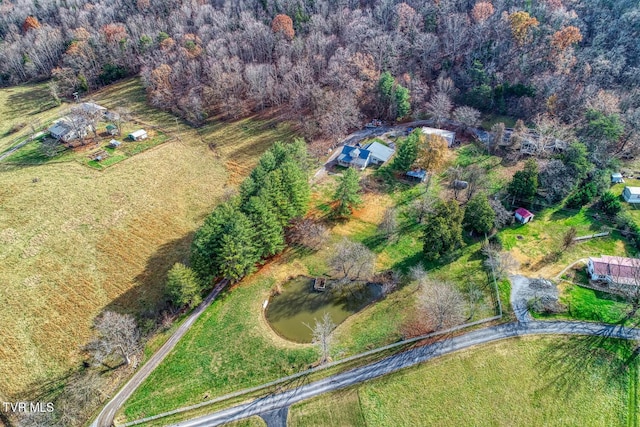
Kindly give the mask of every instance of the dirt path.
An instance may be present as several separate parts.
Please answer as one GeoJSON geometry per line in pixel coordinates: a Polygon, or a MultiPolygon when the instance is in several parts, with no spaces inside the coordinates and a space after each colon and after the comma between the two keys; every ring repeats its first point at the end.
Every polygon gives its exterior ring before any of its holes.
{"type": "Polygon", "coordinates": [[[124,403],[151,373],[162,361],[189,329],[197,319],[206,309],[227,284],[226,280],[219,282],[209,295],[177,329],[169,339],[131,378],[115,395],[106,405],[90,426],[93,427],[109,427],[113,425],[113,421],[117,412],[124,403]]]}

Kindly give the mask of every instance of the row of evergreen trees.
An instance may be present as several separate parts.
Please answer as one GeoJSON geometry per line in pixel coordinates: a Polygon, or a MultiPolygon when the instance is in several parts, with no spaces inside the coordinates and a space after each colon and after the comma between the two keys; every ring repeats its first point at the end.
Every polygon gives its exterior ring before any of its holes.
{"type": "Polygon", "coordinates": [[[297,140],[290,144],[277,143],[263,155],[250,175],[241,185],[239,194],[218,206],[205,220],[204,224],[196,233],[191,250],[191,264],[193,269],[205,283],[217,277],[222,277],[235,282],[255,270],[256,264],[261,260],[277,254],[283,250],[285,245],[284,230],[291,220],[302,216],[306,213],[310,192],[307,174],[308,170],[308,157],[304,140],[297,140]]]}

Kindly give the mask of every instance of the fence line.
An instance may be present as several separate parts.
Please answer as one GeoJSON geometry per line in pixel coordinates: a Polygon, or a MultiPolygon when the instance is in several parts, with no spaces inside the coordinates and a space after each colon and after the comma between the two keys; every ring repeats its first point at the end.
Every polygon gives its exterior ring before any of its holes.
{"type": "Polygon", "coordinates": [[[576,237],[572,240],[577,241],[581,241],[590,239],[600,237],[608,236],[610,234],[607,230],[607,232],[598,233],[590,235],[576,237]]]}

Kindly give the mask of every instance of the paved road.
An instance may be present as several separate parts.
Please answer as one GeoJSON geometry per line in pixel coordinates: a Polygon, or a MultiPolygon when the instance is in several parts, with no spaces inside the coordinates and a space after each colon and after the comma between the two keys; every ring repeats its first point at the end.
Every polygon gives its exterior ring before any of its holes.
{"type": "Polygon", "coordinates": [[[162,361],[197,319],[212,302],[226,285],[228,281],[224,280],[219,282],[209,295],[205,299],[181,325],[176,330],[166,343],[145,363],[117,393],[107,404],[93,422],[90,427],[108,427],[112,426],[115,415],[118,410],[140,385],[162,361]]]}
{"type": "Polygon", "coordinates": [[[369,365],[323,379],[279,394],[269,395],[251,402],[176,424],[172,427],[211,427],[259,414],[272,413],[293,404],[322,394],[354,385],[418,364],[443,355],[481,344],[518,336],[559,334],[564,335],[588,335],[624,339],[640,340],[640,329],[623,328],[619,326],[582,322],[545,322],[533,321],[525,324],[519,323],[512,323],[481,329],[398,354],[369,365]]]}

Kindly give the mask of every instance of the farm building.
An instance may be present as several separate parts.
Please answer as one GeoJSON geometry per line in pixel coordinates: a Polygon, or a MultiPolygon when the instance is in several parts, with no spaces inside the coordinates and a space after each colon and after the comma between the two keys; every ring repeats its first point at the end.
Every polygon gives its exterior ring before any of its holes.
{"type": "Polygon", "coordinates": [[[640,203],[640,187],[628,187],[628,186],[624,188],[622,195],[625,201],[629,203],[640,203]]]}
{"type": "Polygon", "coordinates": [[[121,144],[121,142],[117,140],[113,139],[111,139],[109,143],[109,147],[112,148],[116,148],[120,146],[121,144]]]}
{"type": "Polygon", "coordinates": [[[587,269],[589,276],[592,280],[601,280],[616,284],[633,285],[635,286],[640,285],[640,260],[638,259],[614,256],[608,256],[604,255],[599,258],[589,258],[587,269]]]}
{"type": "Polygon", "coordinates": [[[515,212],[515,219],[522,224],[525,224],[529,222],[533,219],[534,215],[534,214],[527,210],[523,208],[517,208],[515,212]]]}
{"type": "Polygon", "coordinates": [[[623,183],[625,182],[621,173],[614,173],[612,174],[611,175],[611,182],[614,183],[623,183]]]}
{"type": "Polygon", "coordinates": [[[110,124],[106,126],[106,130],[108,134],[113,136],[118,134],[118,129],[115,125],[111,124],[110,124]]]}
{"type": "Polygon", "coordinates": [[[361,148],[357,146],[343,146],[342,153],[338,156],[337,161],[341,166],[350,167],[354,167],[363,170],[368,166],[371,157],[371,153],[367,150],[361,148]]]}
{"type": "Polygon", "coordinates": [[[107,109],[95,103],[91,102],[85,102],[74,108],[86,114],[95,115],[101,114],[104,115],[107,113],[107,109]]]}
{"type": "Polygon", "coordinates": [[[405,176],[408,181],[421,183],[426,181],[427,176],[427,172],[425,170],[421,169],[415,169],[417,170],[412,170],[405,173],[405,176]]]}
{"type": "Polygon", "coordinates": [[[385,163],[392,157],[395,152],[395,150],[382,144],[378,142],[372,142],[364,147],[364,149],[370,152],[370,163],[377,165],[381,165],[385,163]]]}
{"type": "Polygon", "coordinates": [[[69,142],[87,135],[87,129],[82,130],[84,131],[79,132],[71,122],[72,121],[68,118],[65,117],[61,119],[48,129],[48,131],[52,138],[65,142],[69,142]]]}
{"type": "Polygon", "coordinates": [[[54,139],[61,139],[72,131],[72,127],[65,120],[61,119],[47,130],[54,139]]]}
{"type": "Polygon", "coordinates": [[[439,129],[427,127],[422,127],[422,133],[429,135],[436,135],[444,138],[447,142],[448,147],[452,147],[455,141],[455,132],[439,129]]]}
{"type": "Polygon", "coordinates": [[[133,141],[138,141],[146,139],[148,135],[146,131],[142,129],[129,133],[128,137],[133,141]]]}

